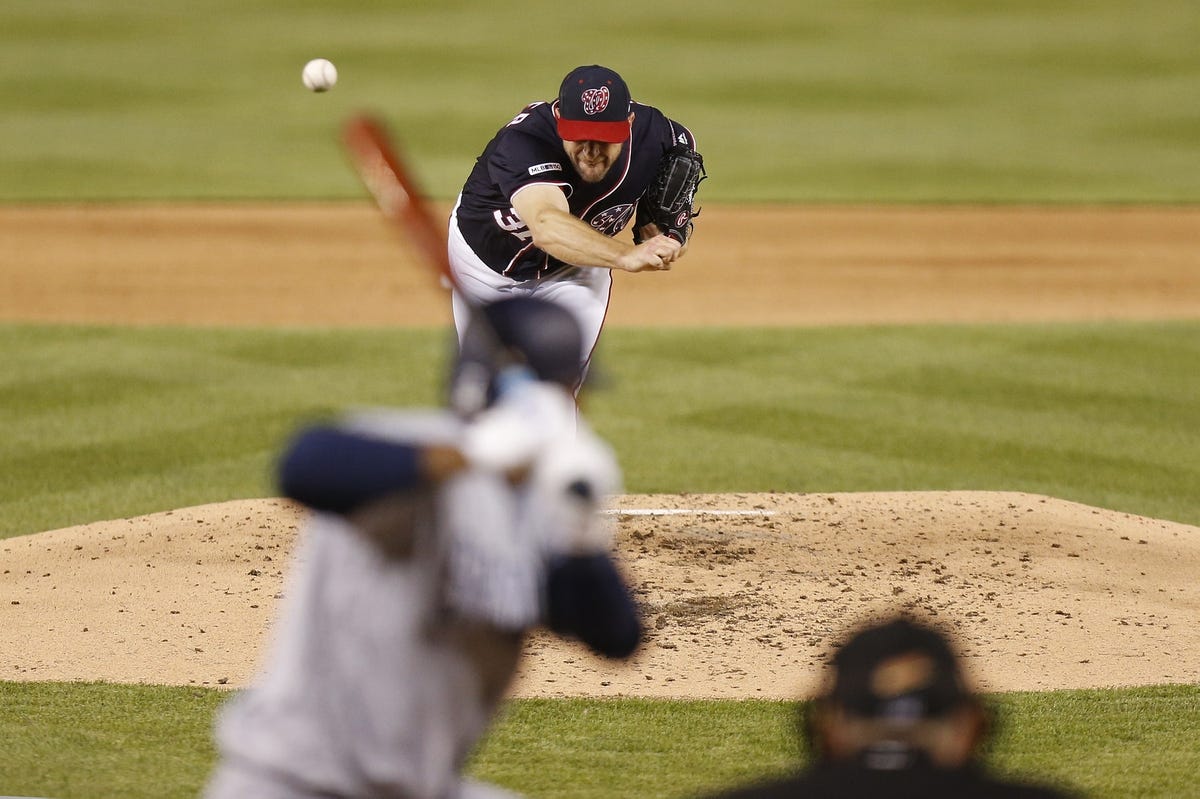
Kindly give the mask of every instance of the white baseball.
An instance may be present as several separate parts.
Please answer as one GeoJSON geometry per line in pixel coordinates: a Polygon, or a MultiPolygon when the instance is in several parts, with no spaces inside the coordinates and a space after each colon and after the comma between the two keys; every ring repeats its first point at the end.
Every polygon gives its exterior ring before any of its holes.
{"type": "Polygon", "coordinates": [[[305,87],[314,92],[325,92],[336,84],[338,76],[337,70],[333,63],[326,59],[318,58],[309,61],[304,67],[302,74],[302,80],[305,87]]]}

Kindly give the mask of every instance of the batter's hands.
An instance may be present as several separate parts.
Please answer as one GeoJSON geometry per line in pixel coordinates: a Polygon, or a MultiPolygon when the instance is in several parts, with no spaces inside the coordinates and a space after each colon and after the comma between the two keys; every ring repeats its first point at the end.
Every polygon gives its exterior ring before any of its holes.
{"type": "Polygon", "coordinates": [[[496,403],[478,415],[465,430],[459,449],[467,461],[475,467],[503,473],[516,474],[533,462],[550,443],[575,436],[576,408],[573,395],[563,387],[530,379],[513,386],[503,392],[496,403]]]}
{"type": "Polygon", "coordinates": [[[616,265],[623,270],[631,272],[668,270],[681,254],[682,245],[673,238],[663,235],[655,236],[635,246],[630,251],[619,258],[616,265]]]}

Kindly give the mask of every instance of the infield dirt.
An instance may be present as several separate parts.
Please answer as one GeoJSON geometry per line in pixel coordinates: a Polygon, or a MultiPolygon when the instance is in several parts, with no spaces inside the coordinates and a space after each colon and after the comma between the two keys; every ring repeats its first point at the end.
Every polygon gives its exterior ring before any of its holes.
{"type": "MultiPolygon", "coordinates": [[[[619,550],[647,613],[649,640],[634,663],[618,668],[595,661],[575,646],[534,635],[516,694],[790,698],[810,692],[823,676],[825,656],[848,626],[889,608],[908,607],[953,630],[982,688],[999,690],[1200,682],[1200,529],[1031,495],[996,492],[954,493],[628,496],[615,499],[619,550]]],[[[669,274],[618,275],[609,321],[613,325],[810,325],[864,323],[1200,318],[1200,210],[1188,208],[779,208],[707,208],[692,252],[669,274]]],[[[357,203],[328,206],[149,206],[13,208],[0,209],[0,320],[210,325],[448,325],[447,299],[369,207],[357,203]]],[[[281,500],[242,500],[1,540],[3,578],[0,588],[0,679],[105,681],[239,686],[250,680],[282,595],[300,514],[281,500]]]]}

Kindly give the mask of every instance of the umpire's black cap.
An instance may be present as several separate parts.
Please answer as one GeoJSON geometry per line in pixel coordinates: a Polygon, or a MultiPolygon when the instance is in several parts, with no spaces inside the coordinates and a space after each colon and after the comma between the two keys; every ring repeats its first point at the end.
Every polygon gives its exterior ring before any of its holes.
{"type": "Polygon", "coordinates": [[[834,657],[835,678],[827,700],[856,716],[900,722],[911,722],[942,716],[972,700],[965,685],[957,655],[947,637],[932,627],[904,616],[897,617],[863,628],[846,642],[834,657]]]}
{"type": "Polygon", "coordinates": [[[631,126],[628,119],[632,104],[628,87],[618,73],[601,65],[578,66],[562,80],[556,105],[557,128],[560,138],[567,141],[596,141],[621,144],[631,136],[631,126]]]}

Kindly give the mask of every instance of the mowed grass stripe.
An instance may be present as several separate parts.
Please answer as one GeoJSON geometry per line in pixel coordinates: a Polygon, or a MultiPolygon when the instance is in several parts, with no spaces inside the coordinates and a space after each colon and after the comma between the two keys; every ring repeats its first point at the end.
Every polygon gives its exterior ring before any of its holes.
{"type": "MultiPolygon", "coordinates": [[[[468,766],[472,774],[535,797],[577,799],[623,796],[671,799],[767,776],[783,774],[807,760],[797,734],[802,705],[793,701],[513,700],[468,766]]],[[[229,692],[197,688],[0,682],[0,732],[7,755],[0,760],[0,786],[10,793],[80,799],[108,796],[154,799],[194,797],[204,783],[215,756],[210,725],[229,692]]],[[[1130,796],[1179,799],[1193,795],[1200,754],[1191,744],[1200,729],[1200,686],[1161,686],[1145,688],[1002,694],[986,697],[997,733],[986,754],[990,766],[1010,776],[1033,775],[1084,790],[1095,799],[1122,799],[1130,796]]]]}
{"type": "MultiPolygon", "coordinates": [[[[1020,490],[1191,524],[1200,523],[1200,402],[1200,323],[1097,325],[874,327],[780,330],[735,329],[609,330],[596,364],[597,386],[585,396],[586,413],[619,451],[629,492],[944,490],[1020,490]]],[[[229,499],[271,495],[274,458],[296,426],[356,406],[440,403],[451,340],[444,330],[308,331],[31,326],[0,326],[0,356],[8,367],[0,379],[0,535],[12,535],[229,499]]]]}

